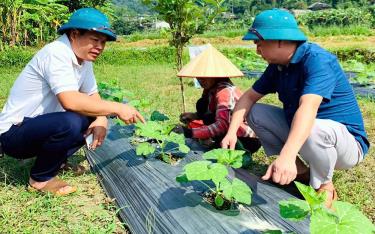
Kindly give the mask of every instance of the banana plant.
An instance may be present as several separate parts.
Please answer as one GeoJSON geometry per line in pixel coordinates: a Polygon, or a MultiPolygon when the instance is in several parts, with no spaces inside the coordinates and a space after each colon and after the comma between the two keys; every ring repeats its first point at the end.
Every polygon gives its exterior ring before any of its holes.
{"type": "Polygon", "coordinates": [[[13,46],[20,45],[39,44],[54,38],[55,37],[57,28],[69,17],[69,12],[67,7],[58,3],[58,0],[4,0],[0,2],[0,35],[1,41],[0,46],[0,50],[4,49],[5,45],[13,46]]]}

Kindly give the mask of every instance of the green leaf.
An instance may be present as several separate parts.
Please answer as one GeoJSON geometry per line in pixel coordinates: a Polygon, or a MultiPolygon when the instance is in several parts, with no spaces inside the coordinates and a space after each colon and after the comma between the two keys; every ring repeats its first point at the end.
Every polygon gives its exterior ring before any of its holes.
{"type": "Polygon", "coordinates": [[[168,154],[162,153],[161,155],[161,159],[165,162],[169,164],[171,164],[172,160],[170,155],[168,154]]]}
{"type": "Polygon", "coordinates": [[[282,234],[284,233],[280,230],[269,230],[262,232],[262,234],[282,234]]]}
{"type": "Polygon", "coordinates": [[[153,111],[150,118],[151,121],[162,121],[169,120],[169,117],[163,114],[158,111],[153,111]]]}
{"type": "Polygon", "coordinates": [[[229,156],[227,160],[228,164],[232,166],[234,168],[240,168],[242,165],[243,160],[243,156],[245,152],[246,151],[234,150],[230,150],[229,152],[229,156]]]}
{"type": "Polygon", "coordinates": [[[232,183],[226,178],[225,177],[222,181],[221,180],[219,185],[220,186],[216,185],[218,187],[217,189],[218,191],[222,191],[222,192],[224,196],[227,200],[232,200],[232,191],[233,193],[232,183]]]}
{"type": "Polygon", "coordinates": [[[187,174],[183,174],[181,175],[180,175],[176,177],[176,181],[180,183],[185,183],[189,181],[186,175],[187,174]]]}
{"type": "Polygon", "coordinates": [[[319,233],[323,233],[328,234],[332,233],[343,234],[351,234],[356,233],[367,234],[373,234],[375,231],[375,227],[370,220],[359,211],[356,207],[349,203],[346,202],[334,201],[333,206],[336,211],[333,213],[325,209],[318,209],[312,214],[311,219],[310,230],[312,234],[319,233]]]}
{"type": "Polygon", "coordinates": [[[179,144],[185,144],[185,138],[183,134],[178,134],[174,132],[171,132],[169,136],[166,139],[167,141],[172,142],[179,144]]]}
{"type": "Polygon", "coordinates": [[[122,102],[124,97],[122,92],[118,90],[118,91],[113,92],[111,95],[112,96],[114,101],[118,102],[122,102]]]}
{"type": "Polygon", "coordinates": [[[128,90],[122,90],[122,92],[124,96],[124,97],[131,98],[132,98],[136,95],[134,93],[128,90]]]}
{"type": "Polygon", "coordinates": [[[163,122],[162,127],[161,133],[165,135],[166,135],[170,134],[172,130],[173,130],[176,125],[174,124],[164,124],[163,122]]]}
{"type": "Polygon", "coordinates": [[[151,138],[152,139],[163,140],[163,138],[161,132],[161,131],[163,128],[158,122],[150,121],[149,121],[145,123],[140,123],[140,122],[135,124],[136,127],[135,134],[139,136],[151,138]]]}
{"type": "Polygon", "coordinates": [[[247,204],[251,204],[251,198],[252,192],[249,186],[244,182],[236,178],[234,178],[232,184],[232,190],[233,188],[232,195],[233,197],[237,202],[247,204]]]}
{"type": "Polygon", "coordinates": [[[215,198],[215,203],[217,207],[220,207],[224,204],[224,200],[221,196],[217,194],[215,198]]]}
{"type": "Polygon", "coordinates": [[[155,149],[151,144],[147,142],[143,142],[138,145],[136,149],[136,153],[138,156],[142,155],[146,156],[150,154],[154,153],[155,149]]]}
{"type": "Polygon", "coordinates": [[[180,144],[179,147],[179,151],[183,153],[187,153],[191,150],[190,149],[187,145],[183,144],[180,144]]]}
{"type": "Polygon", "coordinates": [[[306,201],[298,199],[290,199],[286,201],[280,201],[279,204],[280,214],[283,218],[288,219],[292,221],[300,221],[306,218],[310,211],[310,209],[309,205],[306,201]]]}
{"type": "Polygon", "coordinates": [[[220,183],[228,174],[228,170],[227,169],[224,165],[216,163],[209,165],[209,171],[210,177],[213,181],[215,184],[215,185],[220,183]]]}
{"type": "Polygon", "coordinates": [[[218,160],[219,157],[222,152],[222,150],[220,149],[215,149],[208,151],[203,154],[202,156],[203,158],[208,160],[213,159],[218,160]]]}
{"type": "Polygon", "coordinates": [[[220,149],[214,149],[203,154],[202,157],[205,159],[212,159],[217,160],[217,162],[225,165],[229,165],[234,168],[239,168],[242,166],[243,154],[246,152],[241,150],[220,149]]]}
{"type": "Polygon", "coordinates": [[[295,181],[294,183],[295,183],[298,189],[308,203],[311,209],[313,210],[324,206],[324,203],[326,199],[326,193],[318,193],[310,186],[305,185],[299,182],[295,181]]]}
{"type": "Polygon", "coordinates": [[[185,167],[184,167],[186,175],[189,181],[194,180],[209,180],[211,179],[211,175],[210,175],[208,166],[212,163],[208,161],[196,161],[185,165],[185,167]]]}
{"type": "Polygon", "coordinates": [[[126,124],[121,120],[117,118],[115,120],[114,118],[114,123],[116,123],[118,125],[122,126],[126,126],[126,124]]]}
{"type": "Polygon", "coordinates": [[[128,102],[128,105],[132,106],[136,108],[140,105],[141,101],[139,100],[130,100],[132,101],[128,102]]]}
{"type": "Polygon", "coordinates": [[[139,108],[140,108],[144,109],[150,106],[150,104],[151,104],[149,100],[143,99],[141,99],[139,106],[138,104],[139,108]]]}

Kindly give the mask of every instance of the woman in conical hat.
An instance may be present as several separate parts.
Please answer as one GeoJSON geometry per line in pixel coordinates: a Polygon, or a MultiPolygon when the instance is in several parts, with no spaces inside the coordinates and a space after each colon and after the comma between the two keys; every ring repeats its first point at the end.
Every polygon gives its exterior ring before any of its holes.
{"type": "MultiPolygon", "coordinates": [[[[230,80],[230,78],[238,77],[242,77],[243,73],[237,68],[221,53],[213,47],[210,46],[188,64],[182,68],[178,75],[180,77],[184,77],[197,78],[203,89],[202,97],[196,103],[197,112],[185,112],[180,115],[180,120],[188,126],[179,128],[186,137],[204,140],[204,143],[211,142],[210,146],[216,147],[220,147],[221,140],[227,132],[231,117],[232,110],[242,94],[242,93],[230,80]]],[[[259,140],[256,138],[254,133],[247,123],[243,122],[237,131],[237,135],[242,144],[248,151],[253,152],[257,151],[260,146],[259,140]]]]}

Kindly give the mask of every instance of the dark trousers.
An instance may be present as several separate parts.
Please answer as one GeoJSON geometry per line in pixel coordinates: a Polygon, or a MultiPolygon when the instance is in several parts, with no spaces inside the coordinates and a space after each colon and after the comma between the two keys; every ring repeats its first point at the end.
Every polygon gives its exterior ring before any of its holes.
{"type": "Polygon", "coordinates": [[[31,170],[30,176],[33,180],[41,182],[46,181],[55,176],[63,163],[81,147],[85,144],[84,133],[95,118],[88,117],[72,112],[57,112],[42,115],[32,118],[25,118],[23,122],[19,125],[14,125],[6,132],[0,135],[0,140],[4,152],[10,156],[18,159],[22,159],[36,157],[36,161],[31,170]]]}

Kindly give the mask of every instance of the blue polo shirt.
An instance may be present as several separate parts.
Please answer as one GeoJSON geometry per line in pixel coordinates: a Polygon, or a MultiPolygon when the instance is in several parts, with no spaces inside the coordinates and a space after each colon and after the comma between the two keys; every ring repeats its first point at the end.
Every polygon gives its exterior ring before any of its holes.
{"type": "Polygon", "coordinates": [[[269,93],[278,93],[279,99],[283,104],[283,108],[287,122],[290,126],[295,113],[299,106],[300,97],[305,94],[315,94],[323,97],[323,100],[318,110],[317,118],[322,119],[330,119],[342,123],[361,145],[364,154],[368,153],[369,144],[365,130],[362,116],[352,88],[345,74],[339,64],[335,56],[317,45],[312,43],[305,42],[299,45],[290,62],[287,66],[272,64],[268,65],[263,75],[254,83],[253,88],[256,92],[265,95],[269,93]]]}

